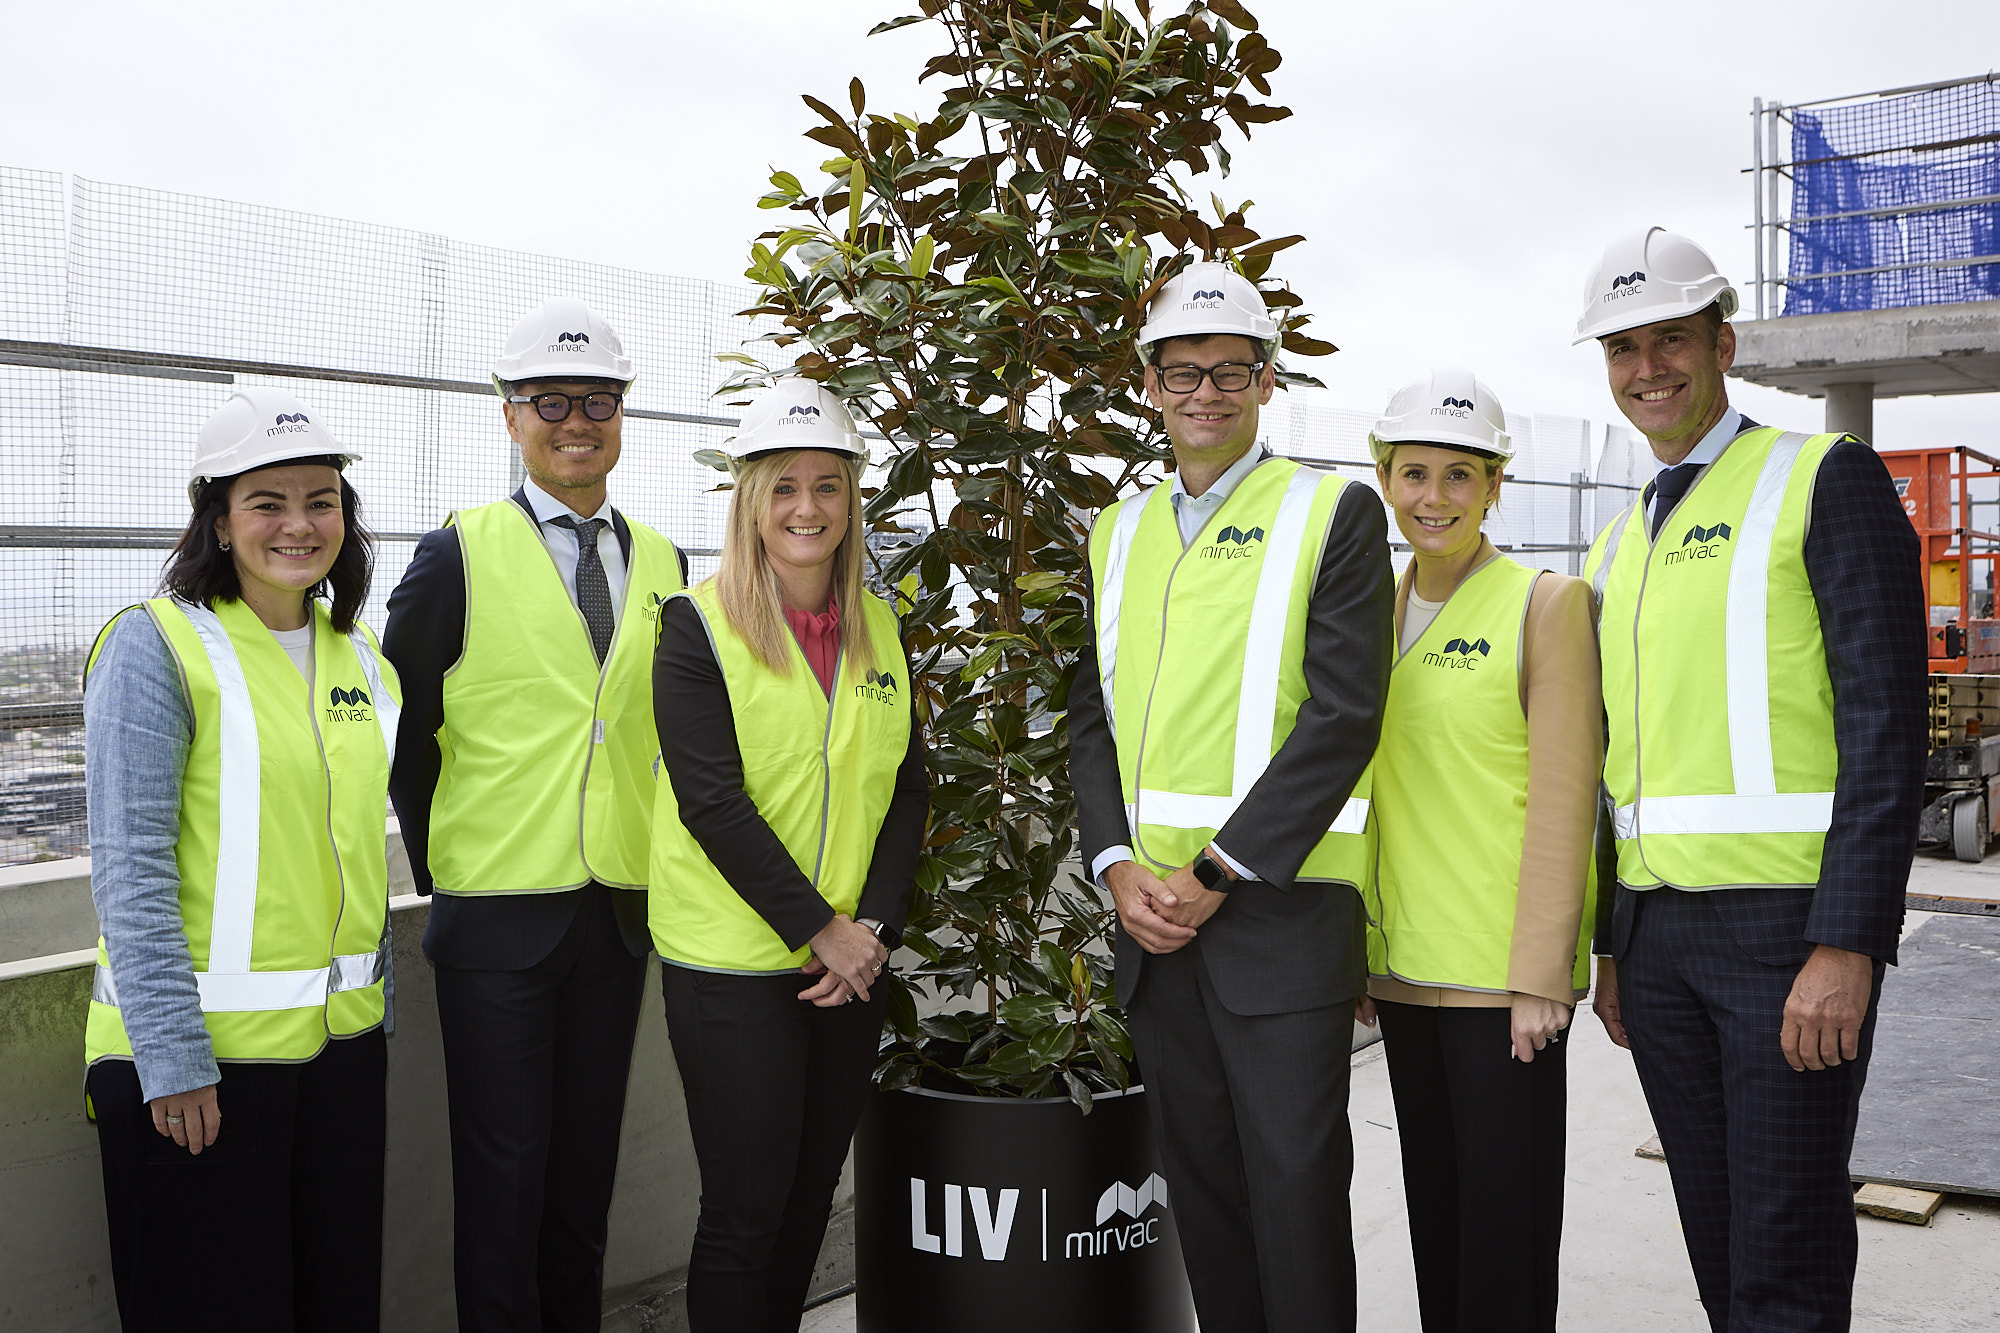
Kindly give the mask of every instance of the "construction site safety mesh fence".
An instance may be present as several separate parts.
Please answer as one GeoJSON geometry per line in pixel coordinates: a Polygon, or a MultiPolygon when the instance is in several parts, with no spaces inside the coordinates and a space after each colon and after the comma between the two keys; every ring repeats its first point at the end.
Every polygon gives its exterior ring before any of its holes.
{"type": "Polygon", "coordinates": [[[1874,310],[1993,299],[2000,294],[2000,82],[1989,78],[1865,101],[1790,111],[1792,186],[1785,315],[1874,310]]]}
{"type": "MultiPolygon", "coordinates": [[[[198,428],[236,386],[277,385],[301,398],[361,461],[349,471],[378,544],[373,589],[363,616],[376,629],[419,536],[455,510],[507,496],[521,477],[488,377],[491,361],[514,322],[548,297],[576,296],[612,323],[637,367],[610,495],[621,510],[661,530],[691,553],[695,578],[712,571],[726,505],[715,473],[691,457],[728,436],[736,411],[711,395],[728,369],[714,360],[769,327],[735,315],[753,303],[750,288],[463,244],[438,235],[0,166],[0,425],[8,440],[0,465],[0,864],[85,854],[81,668],[98,631],[118,610],[154,593],[165,556],[187,520],[186,474],[198,428]]],[[[1528,484],[1509,489],[1488,530],[1526,562],[1574,571],[1583,546],[1651,471],[1628,433],[1562,417],[1510,421],[1525,446],[1511,473],[1528,484]]],[[[1365,476],[1369,414],[1335,408],[1328,393],[1283,393],[1265,415],[1271,449],[1365,476]]]]}

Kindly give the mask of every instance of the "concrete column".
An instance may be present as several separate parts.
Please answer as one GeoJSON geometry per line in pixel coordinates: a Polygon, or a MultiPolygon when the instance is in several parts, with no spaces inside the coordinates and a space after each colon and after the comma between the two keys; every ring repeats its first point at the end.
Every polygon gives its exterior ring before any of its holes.
{"type": "Polygon", "coordinates": [[[1826,388],[1825,429],[1828,433],[1849,433],[1868,443],[1873,443],[1873,415],[1874,385],[1870,382],[1829,384],[1826,388]]]}

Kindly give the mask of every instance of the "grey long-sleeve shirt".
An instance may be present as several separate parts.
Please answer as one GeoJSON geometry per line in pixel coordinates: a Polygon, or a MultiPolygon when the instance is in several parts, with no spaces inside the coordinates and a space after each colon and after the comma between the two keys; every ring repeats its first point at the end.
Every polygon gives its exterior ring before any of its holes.
{"type": "MultiPolygon", "coordinates": [[[[84,693],[86,778],[92,858],[92,892],[144,1098],[150,1100],[218,1083],[219,1071],[201,1010],[193,963],[180,910],[177,848],[183,776],[191,747],[193,720],[176,661],[154,622],[141,610],[122,616],[107,636],[84,693]]],[[[385,987],[385,1003],[392,1004],[392,979],[385,987]]]]}

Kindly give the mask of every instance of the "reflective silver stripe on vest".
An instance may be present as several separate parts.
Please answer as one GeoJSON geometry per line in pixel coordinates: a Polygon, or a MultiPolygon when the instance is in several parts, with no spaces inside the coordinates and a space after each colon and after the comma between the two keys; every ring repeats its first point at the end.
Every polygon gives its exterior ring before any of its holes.
{"type": "MultiPolygon", "coordinates": [[[[386,947],[371,953],[335,956],[330,969],[298,971],[225,974],[197,972],[195,976],[203,1012],[260,1011],[321,1006],[327,994],[364,989],[384,981],[386,967],[386,947]]],[[[100,963],[93,978],[92,999],[101,1004],[118,1008],[118,994],[111,970],[100,963]]]]}
{"type": "Polygon", "coordinates": [[[382,981],[385,977],[387,941],[382,947],[369,953],[333,956],[328,992],[333,993],[364,989],[382,981]]]}
{"type": "MultiPolygon", "coordinates": [[[[308,970],[223,973],[195,972],[202,1012],[261,1012],[324,1006],[330,975],[330,968],[308,970]]],[[[93,982],[93,1001],[117,1008],[118,995],[109,969],[99,964],[93,982]]],[[[355,957],[373,958],[377,955],[364,955],[355,957]]]]}
{"type": "Polygon", "coordinates": [[[1126,501],[1120,510],[1106,551],[1103,589],[1096,608],[1098,621],[1098,662],[1102,699],[1107,722],[1116,741],[1115,695],[1115,675],[1118,653],[1119,626],[1128,556],[1143,512],[1155,495],[1167,489],[1165,485],[1157,485],[1126,501]]]}
{"type": "Polygon", "coordinates": [[[1634,510],[1640,508],[1641,502],[1637,500],[1621,511],[1610,527],[1604,554],[1592,581],[1593,593],[1597,604],[1601,607],[1605,587],[1625,531],[1634,510]]]}
{"type": "MultiPolygon", "coordinates": [[[[1728,724],[1734,794],[1739,797],[1774,795],[1777,791],[1770,726],[1767,602],[1769,591],[1771,550],[1784,498],[1802,447],[1810,440],[1805,434],[1786,432],[1772,444],[1754,487],[1732,558],[1725,608],[1725,663],[1728,724]]],[[[1830,818],[1831,792],[1824,795],[1830,818]]],[[[1822,821],[1816,830],[1797,831],[1823,831],[1829,825],[1822,821]]]]}
{"type": "Polygon", "coordinates": [[[1641,823],[1647,836],[1686,834],[1755,834],[1822,833],[1830,829],[1833,792],[1738,795],[1642,797],[1634,804],[1618,807],[1615,813],[1615,836],[1628,840],[1638,836],[1641,823]]]}
{"type": "MultiPolygon", "coordinates": [[[[1222,828],[1240,805],[1243,797],[1188,794],[1142,789],[1138,794],[1146,809],[1146,823],[1178,829],[1222,828]]],[[[1365,831],[1370,804],[1366,798],[1350,797],[1329,827],[1328,832],[1361,836],[1365,831]]],[[[1129,825],[1136,820],[1136,806],[1128,803],[1125,808],[1129,825]]]]}
{"type": "Polygon", "coordinates": [[[208,956],[209,974],[247,974],[251,969],[258,883],[260,823],[260,757],[254,709],[240,661],[225,628],[210,608],[179,601],[177,605],[198,633],[218,684],[220,697],[217,868],[208,956]]]}
{"type": "Polygon", "coordinates": [[[383,687],[379,661],[363,630],[357,625],[348,636],[361,666],[382,735],[389,764],[393,767],[400,716],[400,708],[383,687]]]}
{"type": "MultiPolygon", "coordinates": [[[[1269,765],[1272,754],[1282,654],[1297,566],[1313,501],[1323,475],[1302,466],[1287,483],[1271,528],[1249,620],[1235,734],[1232,791],[1239,798],[1247,793],[1269,765]]],[[[1220,827],[1199,823],[1191,827],[1220,827]]]]}

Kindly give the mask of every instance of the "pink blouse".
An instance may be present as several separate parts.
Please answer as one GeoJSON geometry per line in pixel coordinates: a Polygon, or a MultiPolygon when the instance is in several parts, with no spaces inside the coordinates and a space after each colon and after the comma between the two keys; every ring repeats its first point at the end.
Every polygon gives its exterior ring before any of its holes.
{"type": "Polygon", "coordinates": [[[807,661],[825,692],[830,696],[835,667],[840,647],[840,631],[837,605],[830,600],[826,611],[817,614],[783,607],[784,616],[807,661]]]}

